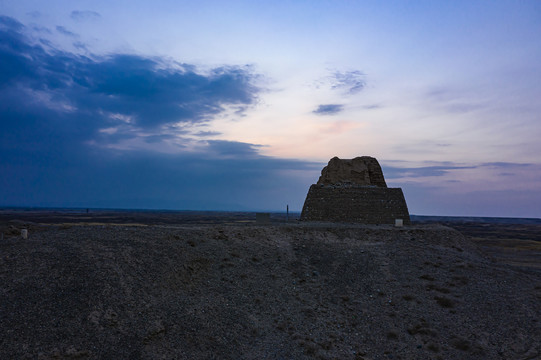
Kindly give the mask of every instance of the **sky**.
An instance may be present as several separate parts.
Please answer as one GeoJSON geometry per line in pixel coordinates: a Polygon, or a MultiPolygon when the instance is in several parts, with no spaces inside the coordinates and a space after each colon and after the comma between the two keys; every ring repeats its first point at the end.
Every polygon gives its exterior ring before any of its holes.
{"type": "Polygon", "coordinates": [[[535,1],[235,1],[131,1],[0,0],[0,206],[269,211],[301,210],[309,186],[317,181],[322,168],[334,155],[345,159],[366,155],[378,158],[389,187],[402,187],[411,214],[422,215],[541,217],[541,2],[535,1]]]}

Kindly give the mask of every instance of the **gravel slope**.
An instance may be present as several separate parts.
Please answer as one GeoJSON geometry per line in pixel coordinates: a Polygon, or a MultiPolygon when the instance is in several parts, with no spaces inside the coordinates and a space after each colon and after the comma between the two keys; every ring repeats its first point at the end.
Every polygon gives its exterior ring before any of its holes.
{"type": "Polygon", "coordinates": [[[401,228],[386,226],[337,226],[312,224],[306,225],[111,226],[49,226],[31,229],[29,240],[7,236],[0,244],[0,358],[57,359],[355,359],[532,359],[541,358],[541,275],[539,271],[503,265],[481,255],[475,246],[453,229],[434,225],[412,226],[401,228]]]}

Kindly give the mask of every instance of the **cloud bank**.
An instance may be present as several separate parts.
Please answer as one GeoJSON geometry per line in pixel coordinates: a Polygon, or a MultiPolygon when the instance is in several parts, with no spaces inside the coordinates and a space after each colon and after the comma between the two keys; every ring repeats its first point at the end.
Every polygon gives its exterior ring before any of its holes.
{"type": "MultiPolygon", "coordinates": [[[[213,118],[232,109],[241,114],[257,104],[259,89],[256,84],[257,75],[250,66],[222,66],[201,73],[195,65],[175,62],[167,59],[129,54],[112,54],[106,57],[76,55],[55,48],[49,44],[45,47],[25,36],[26,27],[13,18],[2,16],[0,20],[0,110],[0,168],[3,175],[0,184],[0,205],[165,208],[188,209],[204,209],[281,208],[294,193],[295,185],[278,197],[271,193],[278,183],[299,181],[288,177],[288,171],[312,170],[312,164],[300,161],[265,157],[259,154],[260,145],[212,139],[217,133],[210,130],[202,131],[200,126],[210,124],[213,118]],[[267,189],[270,196],[254,196],[267,189]]],[[[100,16],[88,12],[73,12],[72,17],[79,19],[100,16]]],[[[70,31],[58,25],[56,30],[70,37],[70,31]]]]}

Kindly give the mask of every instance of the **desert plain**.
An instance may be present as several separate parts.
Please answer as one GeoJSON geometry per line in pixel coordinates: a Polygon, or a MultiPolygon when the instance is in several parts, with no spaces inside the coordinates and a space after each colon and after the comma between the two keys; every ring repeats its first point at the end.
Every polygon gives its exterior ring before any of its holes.
{"type": "Polygon", "coordinates": [[[299,222],[293,214],[287,222],[284,214],[272,214],[270,224],[257,224],[253,213],[58,211],[24,211],[4,210],[0,212],[0,334],[0,358],[7,359],[541,359],[541,224],[536,222],[516,223],[417,218],[409,226],[342,224],[299,222]],[[21,229],[28,229],[28,239],[21,238],[21,229]]]}

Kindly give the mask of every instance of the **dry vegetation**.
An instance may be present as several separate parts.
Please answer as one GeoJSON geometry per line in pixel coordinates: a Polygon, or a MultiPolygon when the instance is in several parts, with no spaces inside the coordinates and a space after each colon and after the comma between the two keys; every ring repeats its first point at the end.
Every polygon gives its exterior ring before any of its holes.
{"type": "Polygon", "coordinates": [[[318,224],[222,225],[73,225],[63,223],[45,226],[12,223],[3,228],[6,237],[0,245],[1,342],[0,358],[59,359],[139,358],[168,359],[474,359],[482,358],[533,359],[541,357],[541,272],[536,268],[501,263],[452,228],[434,225],[422,225],[397,228],[382,226],[345,226],[318,224]],[[21,226],[30,227],[30,239],[21,240],[17,232],[21,226]]]}

